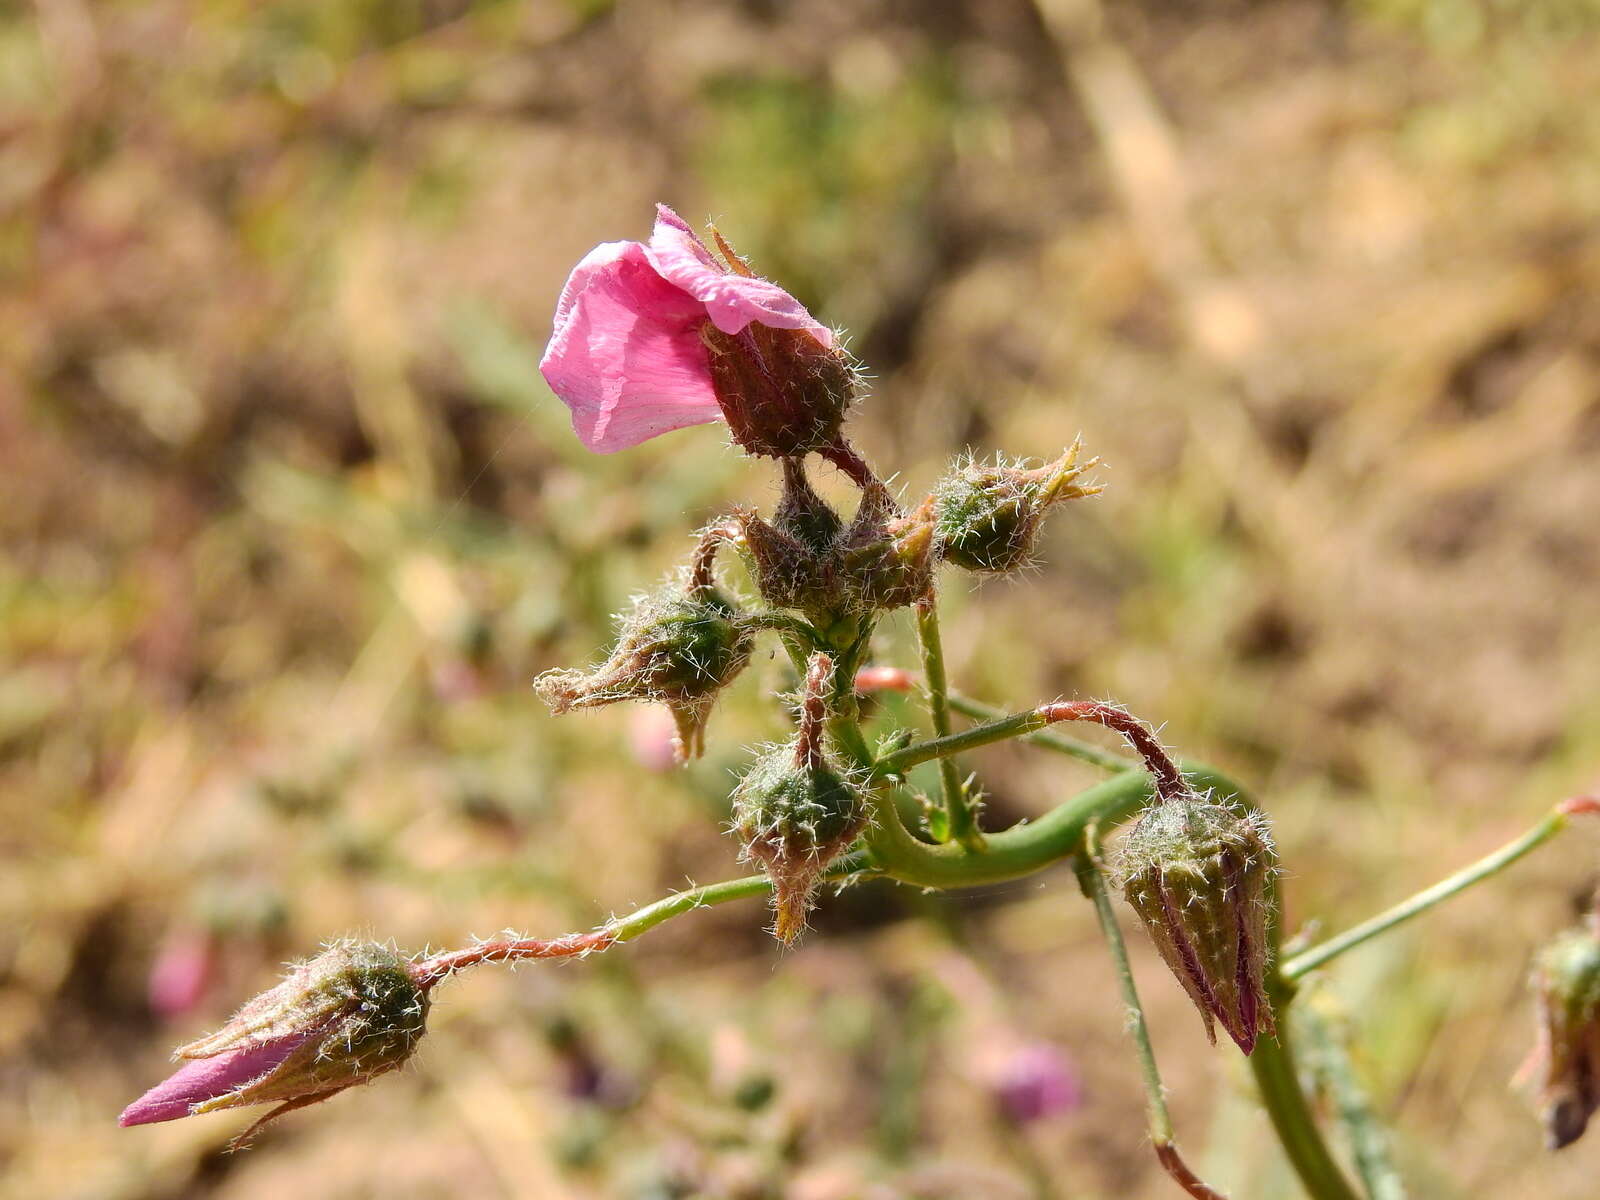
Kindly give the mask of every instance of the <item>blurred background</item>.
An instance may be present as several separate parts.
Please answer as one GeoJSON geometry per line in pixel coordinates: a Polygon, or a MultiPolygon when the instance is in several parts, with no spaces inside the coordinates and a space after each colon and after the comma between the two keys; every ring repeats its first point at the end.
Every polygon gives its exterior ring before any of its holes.
{"type": "MultiPolygon", "coordinates": [[[[717,427],[678,432],[614,459],[586,455],[535,369],[564,274],[596,241],[647,236],[655,200],[706,220],[851,339],[876,378],[855,425],[869,457],[914,492],[964,449],[1050,457],[1081,431],[1109,490],[1049,525],[1042,570],[1015,584],[946,579],[946,641],[959,687],[994,703],[1111,696],[1257,789],[1277,819],[1290,923],[1339,928],[1500,844],[1600,773],[1600,7],[1592,0],[867,0],[41,1],[0,6],[0,1194],[22,1198],[335,1197],[1165,1197],[1105,956],[1068,871],[945,898],[870,883],[824,904],[798,950],[778,951],[754,902],[693,914],[597,960],[476,974],[444,988],[415,1066],[272,1127],[248,1154],[223,1153],[243,1114],[119,1131],[117,1110],[167,1071],[168,1056],[325,939],[351,930],[436,949],[508,927],[544,935],[588,927],[681,885],[743,873],[719,828],[744,745],[780,731],[781,665],[762,657],[713,718],[709,756],[685,772],[662,770],[659,714],[618,708],[553,721],[528,690],[537,671],[597,656],[616,610],[687,551],[689,531],[737,499],[771,505],[775,473],[734,455],[717,427]]],[[[1527,1099],[1507,1087],[1533,1036],[1523,981],[1532,944],[1567,924],[1594,878],[1595,834],[1580,828],[1503,879],[1340,963],[1327,984],[1417,1197],[1592,1197],[1600,1144],[1546,1156],[1527,1099]]],[[[1141,937],[1131,938],[1183,1144],[1206,1175],[1241,1198],[1297,1196],[1231,1049],[1208,1051],[1196,1016],[1141,937]]],[[[976,755],[996,825],[1040,812],[1094,779],[1076,764],[1010,746],[976,755]]],[[[903,614],[885,623],[878,660],[912,665],[903,614]]]]}

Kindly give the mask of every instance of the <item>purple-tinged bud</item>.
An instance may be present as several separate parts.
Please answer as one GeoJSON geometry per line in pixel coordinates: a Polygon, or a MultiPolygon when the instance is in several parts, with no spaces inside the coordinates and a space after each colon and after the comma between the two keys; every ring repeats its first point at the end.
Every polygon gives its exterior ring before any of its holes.
{"type": "Polygon", "coordinates": [[[1531,980],[1537,999],[1539,1041],[1532,1064],[1539,1072],[1540,1100],[1548,1148],[1558,1150],[1580,1139],[1592,1115],[1600,1108],[1600,940],[1591,928],[1569,930],[1545,946],[1537,957],[1531,980]]]}
{"type": "Polygon", "coordinates": [[[865,802],[860,787],[832,763],[823,746],[823,728],[826,717],[825,691],[831,684],[832,660],[820,652],[812,656],[808,670],[799,732],[792,741],[760,756],[733,793],[733,831],[743,845],[745,857],[760,864],[774,886],[775,935],[785,943],[792,943],[804,930],[813,892],[828,864],[853,842],[867,820],[865,802]]]}
{"type": "Polygon", "coordinates": [[[425,987],[414,977],[407,960],[392,949],[376,944],[342,941],[295,968],[277,986],[251,1000],[218,1032],[180,1048],[176,1056],[190,1061],[127,1107],[118,1121],[123,1126],[160,1122],[223,1109],[279,1101],[279,1107],[237,1139],[243,1142],[267,1120],[292,1109],[315,1103],[400,1066],[410,1058],[424,1033],[429,1001],[425,987]]]}
{"type": "Polygon", "coordinates": [[[738,543],[764,601],[774,608],[798,610],[810,614],[826,614],[840,605],[842,594],[834,562],[829,554],[819,552],[747,509],[735,509],[733,518],[738,528],[738,543]]]}
{"type": "Polygon", "coordinates": [[[1147,928],[1160,954],[1200,1010],[1209,1039],[1215,1041],[1213,1021],[1219,1023],[1245,1054],[1251,1054],[1259,1032],[1274,1033],[1273,1013],[1265,989],[1270,881],[1276,870],[1276,857],[1263,819],[1256,813],[1244,815],[1191,795],[1176,795],[1149,807],[1122,843],[1120,873],[1125,897],[1147,928]]]}
{"type": "Polygon", "coordinates": [[[1084,472],[1098,464],[1097,458],[1078,466],[1079,443],[1075,442],[1058,460],[1033,470],[1000,461],[992,465],[974,461],[955,469],[934,490],[937,552],[945,560],[976,572],[1007,573],[1032,565],[1038,531],[1049,508],[1064,501],[1096,494],[1102,488],[1077,482],[1084,472]]]}
{"type": "Polygon", "coordinates": [[[618,643],[607,660],[593,671],[552,670],[535,680],[535,689],[557,715],[574,708],[595,707],[627,700],[659,701],[667,706],[677,723],[679,762],[703,754],[705,724],[717,696],[748,664],[755,635],[726,600],[710,587],[675,585],[637,600],[631,613],[622,618],[618,643]]]}
{"type": "Polygon", "coordinates": [[[834,550],[844,528],[838,513],[812,489],[800,458],[783,459],[784,491],[771,524],[748,510],[736,510],[734,517],[739,533],[739,543],[763,598],[771,606],[821,615],[838,610],[843,599],[834,550]]]}
{"type": "Polygon", "coordinates": [[[846,413],[858,390],[858,376],[848,354],[836,344],[823,344],[808,330],[777,328],[753,322],[736,334],[725,333],[708,320],[699,329],[707,350],[713,391],[736,444],[748,454],[781,458],[802,456],[837,442],[846,413]]]}

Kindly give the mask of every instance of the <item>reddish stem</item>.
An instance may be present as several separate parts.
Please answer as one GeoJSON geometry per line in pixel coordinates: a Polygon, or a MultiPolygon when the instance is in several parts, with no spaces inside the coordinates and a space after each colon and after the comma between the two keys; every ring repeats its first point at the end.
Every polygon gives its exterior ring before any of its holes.
{"type": "Polygon", "coordinates": [[[833,660],[826,653],[818,652],[811,656],[804,685],[800,724],[795,749],[795,761],[797,766],[816,770],[825,765],[823,739],[827,715],[826,698],[832,682],[833,660]]]}
{"type": "Polygon", "coordinates": [[[916,685],[916,677],[904,668],[892,667],[865,667],[857,671],[853,684],[854,690],[859,696],[881,691],[902,692],[910,692],[916,685]]]}
{"type": "Polygon", "coordinates": [[[1180,1187],[1197,1200],[1227,1200],[1226,1196],[1212,1188],[1197,1176],[1188,1166],[1173,1143],[1166,1142],[1155,1145],[1156,1154],[1162,1166],[1180,1187]]]}
{"type": "Polygon", "coordinates": [[[714,562],[717,553],[723,543],[737,539],[739,529],[733,522],[723,522],[702,531],[692,556],[689,583],[689,592],[700,596],[715,587],[714,562]]]}
{"type": "Polygon", "coordinates": [[[1176,764],[1145,725],[1126,711],[1113,705],[1097,701],[1051,703],[1040,706],[1037,711],[1047,722],[1082,721],[1097,723],[1121,734],[1141,757],[1154,782],[1158,800],[1164,801],[1188,795],[1191,791],[1176,764]]]}
{"type": "Polygon", "coordinates": [[[410,968],[413,978],[426,991],[459,970],[485,963],[580,956],[606,949],[616,941],[616,933],[609,929],[602,929],[590,933],[565,935],[554,939],[508,939],[480,943],[475,946],[441,954],[413,963],[410,968]]]}

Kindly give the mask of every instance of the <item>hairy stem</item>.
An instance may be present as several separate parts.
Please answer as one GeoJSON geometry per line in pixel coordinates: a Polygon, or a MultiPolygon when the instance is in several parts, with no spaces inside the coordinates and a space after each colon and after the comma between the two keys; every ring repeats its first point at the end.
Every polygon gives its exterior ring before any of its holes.
{"type": "Polygon", "coordinates": [[[716,555],[721,546],[736,539],[738,532],[737,526],[726,520],[701,530],[690,560],[689,592],[702,596],[716,588],[714,569],[716,555]]]}
{"type": "Polygon", "coordinates": [[[1133,1039],[1147,1102],[1147,1120],[1155,1152],[1163,1168],[1189,1195],[1200,1200],[1222,1200],[1221,1194],[1202,1181],[1187,1165],[1174,1144],[1173,1128],[1146,1022],[1122,936],[1100,864],[1099,828],[1091,824],[1085,831],[1083,849],[1074,862],[1080,889],[1093,903],[1102,932],[1111,953],[1126,1014],[1126,1024],[1133,1039]]]}
{"type": "MultiPolygon", "coordinates": [[[[945,661],[936,602],[931,594],[915,606],[917,627],[922,654],[926,690],[931,720],[936,736],[945,737],[951,734],[952,728],[945,661]]],[[[948,838],[975,852],[983,850],[984,837],[978,826],[974,809],[958,768],[952,757],[946,756],[939,760],[948,838]]]]}
{"type": "Polygon", "coordinates": [[[1190,791],[1183,774],[1145,725],[1117,706],[1095,701],[1049,703],[999,718],[961,732],[910,745],[878,759],[871,770],[874,780],[898,775],[916,765],[1000,741],[1025,736],[1062,721],[1086,721],[1098,723],[1123,735],[1141,756],[1153,780],[1157,797],[1164,800],[1190,791]]]}
{"type": "MultiPolygon", "coordinates": [[[[686,889],[667,896],[588,933],[573,933],[550,939],[502,939],[436,955],[416,961],[410,969],[421,985],[428,988],[464,969],[483,964],[582,956],[631,940],[673,918],[698,909],[771,893],[771,883],[765,875],[757,875],[686,889]]],[[[849,855],[837,861],[823,878],[837,881],[875,874],[861,855],[849,855]]]]}
{"type": "MultiPolygon", "coordinates": [[[[1135,767],[1136,763],[1126,757],[1052,730],[1045,730],[1022,735],[1023,739],[1031,743],[1109,771],[1124,771],[1135,767]]],[[[1006,714],[1001,710],[952,691],[948,696],[950,708],[972,719],[988,722],[1002,718],[1006,714]]]]}
{"type": "Polygon", "coordinates": [[[1565,828],[1577,802],[1569,801],[1552,810],[1545,818],[1523,835],[1473,864],[1362,923],[1284,962],[1279,972],[1286,980],[1296,980],[1344,953],[1426,912],[1435,906],[1499,872],[1555,836],[1565,828]]]}

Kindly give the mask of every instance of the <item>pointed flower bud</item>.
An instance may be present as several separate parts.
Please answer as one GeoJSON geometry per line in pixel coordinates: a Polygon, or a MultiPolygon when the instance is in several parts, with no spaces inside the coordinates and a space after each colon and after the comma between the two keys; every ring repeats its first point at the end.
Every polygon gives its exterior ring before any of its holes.
{"type": "Polygon", "coordinates": [[[1561,1149],[1582,1137],[1591,1116],[1600,1108],[1600,940],[1592,929],[1569,930],[1543,948],[1537,958],[1531,980],[1537,999],[1539,1042],[1531,1066],[1538,1070],[1543,1121],[1550,1150],[1561,1149]]]}
{"type": "Polygon", "coordinates": [[[1052,506],[1070,499],[1096,494],[1102,488],[1077,482],[1083,473],[1099,463],[1096,458],[1078,466],[1079,443],[1075,442],[1057,461],[1032,470],[1015,465],[970,462],[943,478],[934,492],[937,548],[941,558],[975,572],[1008,573],[1032,564],[1036,539],[1044,517],[1052,506]]]}
{"type": "Polygon", "coordinates": [[[785,458],[784,463],[784,493],[770,524],[747,509],[734,510],[734,521],[739,529],[739,544],[764,601],[775,608],[789,608],[820,616],[838,608],[843,597],[833,551],[844,525],[836,511],[814,491],[799,458],[785,458]]]}
{"type": "Polygon", "coordinates": [[[775,935],[785,943],[792,943],[804,929],[813,891],[829,863],[855,840],[866,820],[866,810],[861,788],[832,762],[823,747],[823,728],[826,717],[826,691],[832,684],[832,659],[820,652],[810,658],[799,731],[791,742],[773,749],[758,759],[733,793],[733,831],[744,846],[744,856],[760,864],[774,884],[775,935]]]}
{"type": "Polygon", "coordinates": [[[176,1056],[190,1061],[122,1111],[119,1124],[128,1126],[166,1121],[223,1109],[277,1101],[280,1106],[240,1137],[243,1142],[263,1123],[284,1112],[320,1101],[400,1066],[410,1058],[424,1033],[428,999],[425,987],[413,976],[407,960],[389,947],[344,940],[296,967],[275,987],[251,1000],[219,1031],[179,1049],[176,1056]]]}
{"type": "Polygon", "coordinates": [[[705,724],[717,696],[748,664],[754,638],[753,631],[741,621],[735,609],[710,586],[673,584],[654,594],[637,599],[632,612],[622,618],[618,643],[607,660],[593,671],[555,670],[544,673],[535,682],[535,688],[557,715],[574,708],[595,707],[626,700],[658,701],[667,705],[677,724],[680,762],[703,753],[705,724]]]}
{"type": "Polygon", "coordinates": [[[1242,815],[1187,792],[1159,802],[1145,812],[1122,845],[1120,872],[1125,897],[1146,927],[1162,957],[1199,1009],[1212,1042],[1217,1021],[1246,1055],[1252,1052],[1259,1032],[1274,1032],[1273,1017],[1264,982],[1267,950],[1268,884],[1276,868],[1275,852],[1259,814],[1242,815]]]}

